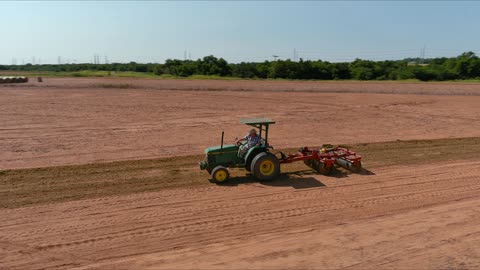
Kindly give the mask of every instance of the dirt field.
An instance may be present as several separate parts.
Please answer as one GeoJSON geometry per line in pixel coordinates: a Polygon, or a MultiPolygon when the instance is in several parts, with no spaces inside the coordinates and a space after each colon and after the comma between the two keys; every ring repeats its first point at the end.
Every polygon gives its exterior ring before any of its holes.
{"type": "Polygon", "coordinates": [[[0,265],[7,269],[271,269],[334,269],[343,268],[366,269],[478,269],[480,265],[480,230],[479,226],[480,157],[473,161],[455,161],[403,166],[373,167],[371,174],[342,177],[328,177],[311,174],[299,178],[278,180],[268,185],[257,183],[247,183],[230,186],[213,186],[165,190],[156,192],[98,198],[22,208],[1,210],[0,233],[0,265]]]}
{"type": "Polygon", "coordinates": [[[0,269],[368,269],[480,269],[480,120],[480,84],[371,83],[139,80],[117,79],[48,79],[42,85],[34,82],[19,86],[0,86],[0,269]],[[270,138],[277,148],[317,145],[328,142],[348,144],[362,155],[365,170],[356,175],[338,168],[331,176],[316,175],[301,162],[282,166],[282,176],[276,182],[256,183],[242,170],[231,171],[233,178],[228,185],[217,186],[209,183],[207,172],[197,170],[204,146],[218,144],[221,131],[225,130],[228,141],[249,129],[238,123],[238,117],[269,116],[277,121],[270,138]]]}
{"type": "Polygon", "coordinates": [[[236,136],[244,136],[249,127],[239,124],[239,117],[267,116],[276,120],[278,124],[271,129],[271,143],[278,148],[334,143],[378,142],[382,141],[480,136],[480,84],[422,83],[285,82],[257,81],[140,80],[124,79],[59,79],[49,78],[43,83],[32,82],[27,84],[0,87],[0,168],[18,168],[73,164],[198,154],[207,146],[219,144],[221,131],[226,131],[226,142],[232,142],[236,136]],[[371,94],[394,92],[398,94],[371,94]],[[422,93],[426,95],[415,95],[406,93],[422,93]]]}

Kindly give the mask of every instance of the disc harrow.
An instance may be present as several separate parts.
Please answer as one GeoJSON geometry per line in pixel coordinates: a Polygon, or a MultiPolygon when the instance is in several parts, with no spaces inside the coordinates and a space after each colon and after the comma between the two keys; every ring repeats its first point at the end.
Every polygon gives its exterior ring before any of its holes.
{"type": "Polygon", "coordinates": [[[335,164],[353,172],[357,172],[361,170],[362,167],[361,162],[361,156],[356,154],[355,152],[343,147],[322,146],[322,147],[315,149],[311,149],[307,147],[302,147],[295,153],[286,155],[282,152],[278,152],[277,157],[281,163],[291,163],[299,161],[303,161],[308,166],[320,173],[326,175],[330,173],[334,167],[335,164]]]}

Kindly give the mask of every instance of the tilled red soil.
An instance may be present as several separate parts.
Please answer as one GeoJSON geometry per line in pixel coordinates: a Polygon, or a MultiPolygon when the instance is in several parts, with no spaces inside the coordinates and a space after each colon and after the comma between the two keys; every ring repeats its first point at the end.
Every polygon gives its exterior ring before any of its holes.
{"type": "Polygon", "coordinates": [[[480,84],[426,83],[388,83],[324,82],[232,81],[172,80],[90,78],[47,78],[44,83],[31,82],[27,84],[0,86],[0,168],[37,167],[105,161],[175,156],[201,153],[205,147],[219,144],[221,131],[225,131],[227,142],[233,142],[235,137],[245,135],[249,127],[239,124],[239,118],[261,116],[273,118],[278,123],[271,128],[270,140],[275,147],[296,147],[326,143],[346,143],[438,138],[480,136],[480,84]],[[377,94],[392,92],[396,94],[377,94]]]}
{"type": "Polygon", "coordinates": [[[446,82],[396,82],[368,81],[364,82],[358,81],[293,81],[271,80],[213,80],[169,79],[147,79],[125,78],[110,78],[44,78],[42,83],[36,82],[35,78],[31,78],[28,84],[22,84],[22,87],[42,87],[66,89],[91,88],[112,88],[173,90],[206,91],[248,91],[291,92],[291,91],[310,92],[339,93],[374,93],[397,94],[442,95],[480,95],[480,83],[446,82]]]}
{"type": "Polygon", "coordinates": [[[83,200],[13,209],[0,209],[0,234],[0,268],[5,269],[321,269],[478,269],[480,265],[479,193],[480,189],[480,161],[454,161],[413,166],[393,166],[373,168],[373,175],[352,175],[342,178],[313,175],[300,179],[285,179],[262,184],[250,183],[231,186],[214,186],[168,190],[157,192],[83,200]]]}
{"type": "Polygon", "coordinates": [[[380,144],[365,152],[366,173],[323,176],[310,172],[296,172],[272,182],[232,181],[228,185],[185,187],[186,183],[207,179],[208,174],[199,172],[193,156],[162,160],[147,160],[40,169],[1,171],[6,168],[32,167],[198,154],[207,146],[219,144],[221,131],[225,130],[227,143],[247,132],[248,128],[238,122],[240,117],[268,116],[278,121],[269,134],[272,144],[279,148],[327,143],[347,143],[480,136],[480,88],[479,84],[231,81],[100,79],[47,79],[42,83],[0,86],[0,176],[2,204],[12,209],[0,208],[0,269],[335,269],[480,269],[480,237],[479,218],[480,164],[476,139],[401,142],[380,144]],[[165,181],[178,182],[177,189],[162,189],[165,181]]]}

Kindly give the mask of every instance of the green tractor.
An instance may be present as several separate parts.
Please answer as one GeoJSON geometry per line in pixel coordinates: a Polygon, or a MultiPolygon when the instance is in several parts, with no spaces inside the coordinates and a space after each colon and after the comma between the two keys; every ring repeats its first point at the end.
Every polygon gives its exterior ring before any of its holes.
{"type": "Polygon", "coordinates": [[[244,168],[252,174],[254,178],[260,181],[265,181],[272,180],[279,176],[280,172],[280,161],[269,151],[272,147],[268,143],[268,132],[270,124],[275,124],[275,122],[267,118],[256,118],[254,119],[241,119],[241,123],[251,126],[258,129],[258,133],[262,139],[260,145],[251,147],[246,154],[240,150],[247,142],[236,144],[228,144],[224,145],[224,134],[222,131],[221,145],[207,148],[205,151],[206,155],[206,160],[199,162],[200,169],[205,170],[210,174],[213,182],[218,183],[222,183],[227,181],[229,177],[229,173],[228,168],[244,168]]]}

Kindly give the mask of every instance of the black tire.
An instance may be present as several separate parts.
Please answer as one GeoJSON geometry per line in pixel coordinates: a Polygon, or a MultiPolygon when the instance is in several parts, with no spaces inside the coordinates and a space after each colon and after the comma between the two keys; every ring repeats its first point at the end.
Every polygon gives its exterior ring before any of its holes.
{"type": "Polygon", "coordinates": [[[225,167],[221,166],[218,166],[214,168],[211,173],[212,181],[215,183],[224,183],[228,180],[229,176],[229,172],[228,171],[225,167]]]}
{"type": "Polygon", "coordinates": [[[256,156],[258,153],[262,153],[259,151],[261,151],[260,149],[256,149],[254,153],[253,151],[249,156],[247,160],[245,160],[245,167],[246,171],[251,172],[253,161],[253,160],[256,156]]]}
{"type": "Polygon", "coordinates": [[[272,153],[263,152],[256,155],[253,159],[251,165],[251,171],[254,178],[260,181],[269,181],[274,179],[278,177],[280,173],[280,162],[272,153]]]}
{"type": "Polygon", "coordinates": [[[312,160],[308,159],[303,161],[305,165],[311,168],[313,168],[313,164],[312,160]]]}
{"type": "Polygon", "coordinates": [[[323,175],[329,175],[332,171],[333,166],[330,166],[330,168],[327,168],[325,163],[318,161],[320,160],[315,160],[314,163],[314,169],[319,173],[323,175]]]}

